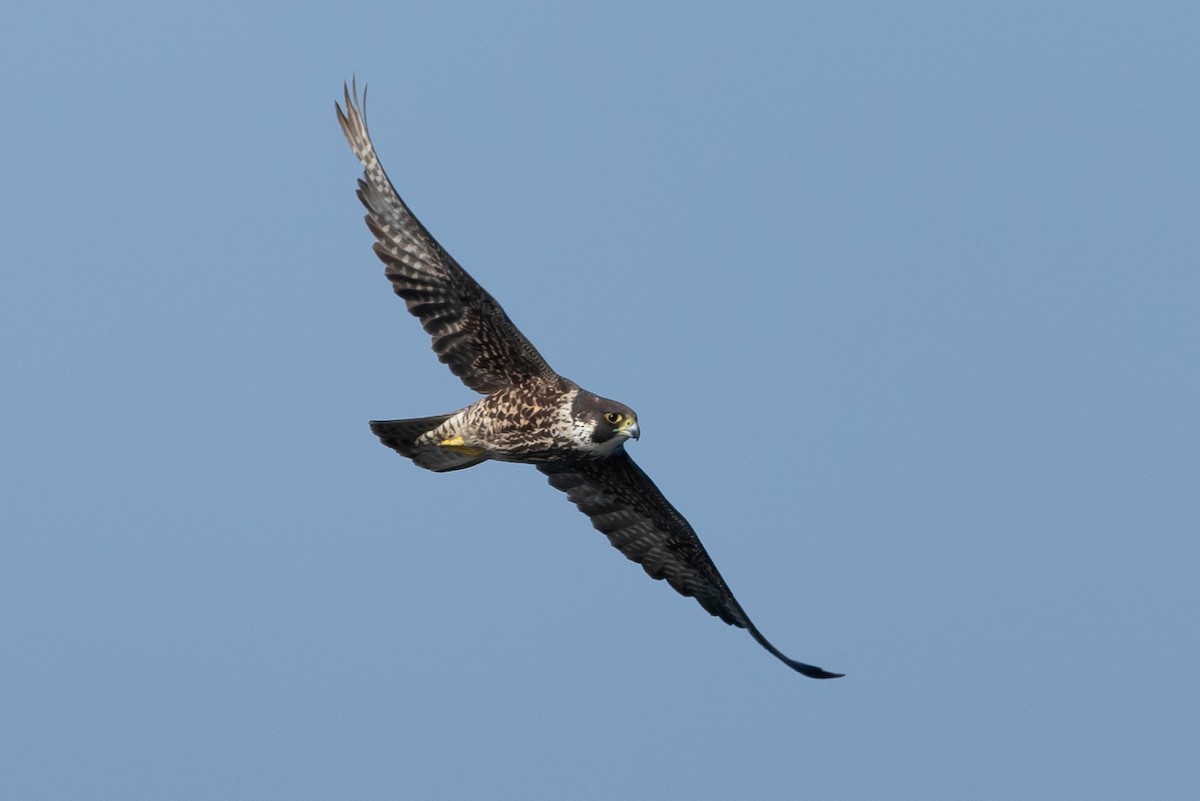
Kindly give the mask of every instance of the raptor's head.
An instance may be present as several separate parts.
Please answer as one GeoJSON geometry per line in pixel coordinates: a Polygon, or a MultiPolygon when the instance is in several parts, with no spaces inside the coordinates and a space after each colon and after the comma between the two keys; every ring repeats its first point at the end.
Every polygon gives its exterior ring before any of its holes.
{"type": "Polygon", "coordinates": [[[582,448],[600,455],[608,455],[628,439],[637,439],[640,434],[636,413],[626,405],[585,391],[580,391],[576,397],[572,409],[575,426],[580,438],[582,448]]]}

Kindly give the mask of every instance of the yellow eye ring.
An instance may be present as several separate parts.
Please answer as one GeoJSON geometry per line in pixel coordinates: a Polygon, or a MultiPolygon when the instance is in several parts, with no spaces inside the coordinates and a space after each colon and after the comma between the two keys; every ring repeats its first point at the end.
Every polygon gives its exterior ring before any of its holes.
{"type": "Polygon", "coordinates": [[[604,415],[606,421],[610,424],[615,425],[621,422],[623,415],[616,412],[609,412],[604,415]]]}

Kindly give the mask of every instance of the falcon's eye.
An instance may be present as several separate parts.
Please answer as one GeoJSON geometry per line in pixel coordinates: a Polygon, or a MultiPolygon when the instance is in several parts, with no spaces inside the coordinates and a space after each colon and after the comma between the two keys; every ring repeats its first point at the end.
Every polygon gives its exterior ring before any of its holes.
{"type": "Polygon", "coordinates": [[[609,412],[604,415],[606,421],[610,424],[615,425],[621,422],[624,416],[620,413],[614,412],[609,412]]]}

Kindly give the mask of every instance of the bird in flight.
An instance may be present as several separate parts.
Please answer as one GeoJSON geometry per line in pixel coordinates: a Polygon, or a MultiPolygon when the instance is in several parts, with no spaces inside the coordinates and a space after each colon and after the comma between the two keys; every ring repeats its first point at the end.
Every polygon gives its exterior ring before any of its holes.
{"type": "Polygon", "coordinates": [[[335,102],[338,121],[354,153],[365,169],[356,194],[366,208],[365,222],[377,240],[373,247],[394,289],[430,336],[437,357],[469,387],[485,397],[453,413],[411,419],[372,421],[370,427],[383,443],[427,470],[442,472],[464,469],[488,460],[533,464],[629,559],[640,564],[651,578],[664,579],[681,595],[694,597],[707,612],[746,631],[771,654],[806,677],[825,679],[843,676],[788,658],[761,634],[735,598],[690,525],[625,451],[626,441],[640,437],[637,413],[622,403],[595,395],[554,371],[493,298],[440,245],[400,198],[385,172],[373,146],[365,120],[365,89],[360,100],[356,87],[344,86],[345,108],[335,102]]]}

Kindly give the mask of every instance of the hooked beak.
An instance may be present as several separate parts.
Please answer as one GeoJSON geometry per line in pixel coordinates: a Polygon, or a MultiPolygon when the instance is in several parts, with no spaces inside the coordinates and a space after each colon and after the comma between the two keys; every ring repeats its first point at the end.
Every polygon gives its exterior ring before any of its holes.
{"type": "Polygon", "coordinates": [[[635,419],[630,418],[622,425],[621,430],[627,437],[635,440],[639,439],[640,433],[639,425],[635,419]]]}

